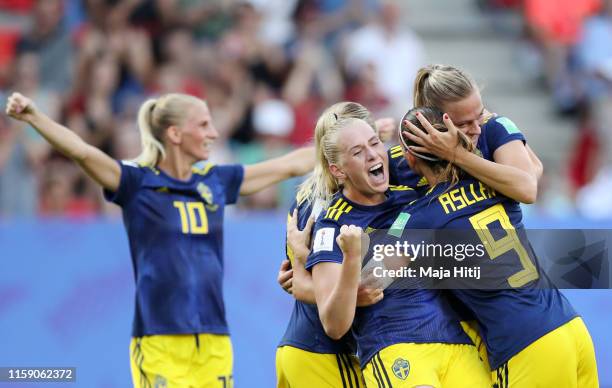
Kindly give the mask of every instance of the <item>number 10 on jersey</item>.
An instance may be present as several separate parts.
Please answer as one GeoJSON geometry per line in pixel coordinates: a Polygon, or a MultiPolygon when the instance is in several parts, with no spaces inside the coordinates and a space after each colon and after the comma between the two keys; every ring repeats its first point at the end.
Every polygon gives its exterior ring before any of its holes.
{"type": "Polygon", "coordinates": [[[174,207],[178,209],[181,221],[182,233],[187,234],[208,234],[208,221],[205,208],[203,202],[192,202],[174,201],[173,203],[174,207]]]}

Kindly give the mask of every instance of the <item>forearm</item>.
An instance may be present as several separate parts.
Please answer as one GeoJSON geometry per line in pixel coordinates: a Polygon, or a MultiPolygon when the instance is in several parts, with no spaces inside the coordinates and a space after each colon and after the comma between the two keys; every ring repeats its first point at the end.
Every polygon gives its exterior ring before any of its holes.
{"type": "Polygon", "coordinates": [[[315,148],[312,146],[308,147],[304,147],[289,153],[280,158],[279,162],[284,164],[287,168],[285,174],[287,179],[293,177],[302,176],[310,172],[314,169],[316,155],[315,154],[315,148]]]}
{"type": "Polygon", "coordinates": [[[357,294],[360,277],[360,267],[347,262],[346,257],[341,269],[339,278],[328,296],[321,303],[317,302],[321,322],[328,336],[334,339],[339,339],[349,330],[354,318],[357,301],[357,294]]]}
{"type": "Polygon", "coordinates": [[[52,146],[60,152],[76,162],[85,172],[89,176],[104,188],[114,191],[118,188],[121,174],[120,169],[117,162],[100,150],[88,144],[80,138],[77,134],[65,127],[57,123],[41,112],[36,112],[28,121],[47,141],[52,146]]]}
{"type": "Polygon", "coordinates": [[[36,112],[27,122],[36,129],[39,134],[52,146],[57,150],[74,161],[79,162],[86,158],[88,144],[83,141],[77,134],[65,127],[57,123],[41,112],[36,112]]]}
{"type": "Polygon", "coordinates": [[[485,159],[466,150],[460,150],[456,155],[454,163],[460,167],[469,174],[495,190],[508,197],[523,203],[534,203],[537,195],[537,183],[535,175],[515,167],[493,162],[485,159]]]}
{"type": "Polygon", "coordinates": [[[312,304],[316,304],[316,300],[314,291],[314,287],[311,273],[302,266],[298,264],[293,269],[293,281],[292,285],[293,289],[293,295],[295,299],[305,303],[312,304]]]}
{"type": "Polygon", "coordinates": [[[541,178],[543,174],[543,164],[531,148],[526,144],[525,146],[530,160],[532,163],[534,169],[534,173],[537,181],[539,181],[541,178]]]}
{"type": "Polygon", "coordinates": [[[314,169],[315,157],[314,147],[305,147],[289,153],[283,156],[245,167],[245,175],[240,190],[240,195],[247,195],[252,194],[272,185],[293,177],[304,175],[314,169]]]}

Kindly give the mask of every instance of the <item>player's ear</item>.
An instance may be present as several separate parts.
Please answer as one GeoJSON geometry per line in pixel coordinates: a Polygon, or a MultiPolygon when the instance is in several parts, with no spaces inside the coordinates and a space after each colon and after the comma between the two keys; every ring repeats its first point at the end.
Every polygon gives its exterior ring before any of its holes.
{"type": "Polygon", "coordinates": [[[334,164],[329,164],[329,169],[333,177],[334,176],[335,177],[339,184],[343,184],[346,179],[346,175],[338,165],[334,164]]]}
{"type": "Polygon", "coordinates": [[[416,161],[416,157],[410,152],[408,150],[404,150],[404,156],[408,163],[409,167],[413,168],[414,165],[416,161]]]}
{"type": "Polygon", "coordinates": [[[171,144],[180,144],[182,139],[182,133],[181,128],[175,125],[170,125],[166,130],[166,136],[168,140],[171,144]]]}

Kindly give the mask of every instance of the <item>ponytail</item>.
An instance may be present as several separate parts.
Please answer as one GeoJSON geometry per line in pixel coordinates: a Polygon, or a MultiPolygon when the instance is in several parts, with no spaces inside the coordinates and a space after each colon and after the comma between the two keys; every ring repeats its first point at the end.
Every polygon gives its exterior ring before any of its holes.
{"type": "Polygon", "coordinates": [[[140,165],[154,167],[166,156],[165,148],[163,142],[163,135],[166,129],[173,125],[182,125],[187,115],[188,108],[198,103],[205,104],[205,102],[195,97],[189,95],[174,93],[163,95],[156,99],[150,99],[144,102],[140,108],[138,114],[138,124],[141,136],[142,153],[133,161],[140,165]]]}
{"type": "Polygon", "coordinates": [[[468,97],[478,88],[472,77],[465,72],[455,67],[444,65],[432,65],[419,69],[415,80],[413,94],[413,107],[435,107],[439,109],[444,109],[445,104],[459,101],[468,97]]]}
{"type": "Polygon", "coordinates": [[[138,114],[138,125],[140,130],[142,151],[141,153],[134,161],[140,165],[154,167],[165,157],[165,148],[160,140],[161,134],[159,128],[154,128],[153,123],[154,112],[157,101],[156,99],[148,99],[140,108],[138,114]]]}

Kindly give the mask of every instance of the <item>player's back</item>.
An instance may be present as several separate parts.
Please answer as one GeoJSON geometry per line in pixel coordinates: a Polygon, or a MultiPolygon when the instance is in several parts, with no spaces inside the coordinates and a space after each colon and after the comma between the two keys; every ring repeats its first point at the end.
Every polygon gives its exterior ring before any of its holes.
{"type": "Polygon", "coordinates": [[[503,196],[471,177],[467,177],[451,188],[448,183],[441,183],[433,187],[429,192],[406,210],[410,214],[413,227],[424,229],[453,230],[445,234],[445,238],[452,234],[483,245],[485,254],[476,261],[483,274],[482,284],[486,284],[485,274],[503,279],[505,284],[491,289],[477,289],[478,283],[459,289],[450,290],[475,316],[481,325],[482,335],[487,346],[491,366],[494,370],[519,351],[543,335],[574,318],[576,314],[569,303],[540,269],[536,256],[528,241],[522,222],[522,213],[518,203],[503,196]]]}

